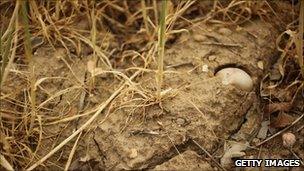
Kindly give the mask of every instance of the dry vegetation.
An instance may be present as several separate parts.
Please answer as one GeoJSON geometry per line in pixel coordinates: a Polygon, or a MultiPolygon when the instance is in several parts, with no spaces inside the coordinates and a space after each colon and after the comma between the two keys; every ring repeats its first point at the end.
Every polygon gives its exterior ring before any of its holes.
{"type": "MultiPolygon", "coordinates": [[[[163,90],[162,85],[162,80],[165,73],[163,61],[165,49],[171,46],[177,39],[181,33],[188,32],[187,28],[200,22],[213,23],[236,26],[259,18],[274,25],[282,33],[277,40],[279,58],[278,66],[281,77],[274,85],[269,83],[267,74],[261,84],[261,95],[265,103],[265,113],[269,115],[277,111],[288,111],[295,108],[300,113],[304,111],[303,107],[295,106],[297,100],[302,99],[304,82],[303,49],[303,0],[300,8],[300,2],[291,6],[292,1],[241,1],[201,1],[115,0],[95,1],[85,0],[40,1],[28,0],[1,0],[0,5],[1,16],[0,49],[1,71],[0,76],[1,90],[0,105],[1,165],[7,169],[27,168],[32,170],[44,162],[61,148],[75,139],[73,148],[70,153],[69,160],[73,157],[78,142],[100,113],[110,114],[108,108],[112,110],[128,106],[128,103],[112,101],[118,96],[135,97],[129,101],[139,101],[140,106],[133,106],[136,108],[160,104],[163,99],[173,95],[171,90],[163,90]],[[39,94],[40,85],[46,80],[57,79],[56,76],[50,77],[37,78],[37,71],[33,59],[33,54],[42,45],[55,50],[61,48],[68,58],[61,58],[61,62],[65,64],[74,75],[73,85],[66,89],[57,88],[56,93],[48,95],[43,101],[39,94]],[[65,122],[75,121],[83,117],[89,119],[63,141],[59,142],[54,141],[53,149],[45,156],[38,155],[42,140],[48,137],[44,132],[44,126],[65,122]],[[84,110],[84,96],[94,91],[99,75],[112,78],[116,88],[108,98],[94,107],[84,110]],[[62,113],[70,104],[61,105],[62,109],[52,109],[52,100],[71,91],[80,92],[79,109],[72,115],[68,112],[62,113]],[[147,72],[154,73],[157,84],[155,91],[143,90],[134,80],[147,72]],[[80,79],[73,71],[68,61],[73,61],[77,58],[85,58],[89,55],[93,57],[87,62],[87,75],[80,79]],[[23,78],[16,82],[14,89],[23,91],[23,95],[13,96],[14,92],[1,91],[11,85],[15,73],[23,78]],[[288,91],[288,98],[283,101],[276,92],[288,91]]],[[[71,165],[71,159],[65,165],[65,170],[71,165]]]]}

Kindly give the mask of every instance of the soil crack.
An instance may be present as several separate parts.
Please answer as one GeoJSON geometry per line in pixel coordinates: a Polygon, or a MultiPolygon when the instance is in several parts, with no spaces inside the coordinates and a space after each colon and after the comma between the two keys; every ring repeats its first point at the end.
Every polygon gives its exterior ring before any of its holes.
{"type": "Polygon", "coordinates": [[[191,144],[192,143],[191,139],[189,139],[180,144],[174,144],[167,153],[160,156],[158,155],[156,155],[146,162],[149,163],[146,169],[153,169],[157,166],[169,161],[169,160],[186,151],[191,144]]]}

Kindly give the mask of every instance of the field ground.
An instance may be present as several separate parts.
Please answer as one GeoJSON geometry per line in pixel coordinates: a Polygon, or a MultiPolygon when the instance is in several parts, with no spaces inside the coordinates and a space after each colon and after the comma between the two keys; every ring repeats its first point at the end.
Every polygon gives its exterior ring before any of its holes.
{"type": "Polygon", "coordinates": [[[11,169],[64,170],[117,170],[125,169],[174,170],[229,170],[234,168],[233,161],[238,158],[251,159],[299,159],[303,166],[291,168],[280,167],[284,170],[304,170],[304,90],[303,74],[303,41],[295,38],[303,33],[303,21],[297,18],[300,12],[300,2],[290,1],[167,1],[166,42],[162,65],[159,59],[161,34],[158,35],[158,17],[162,16],[161,1],[147,1],[104,1],[95,3],[88,1],[73,1],[41,2],[31,1],[26,5],[21,1],[5,1],[0,3],[2,29],[1,54],[1,94],[0,103],[1,121],[0,130],[1,168],[11,169]],[[253,87],[248,90],[239,87],[234,83],[226,85],[219,74],[221,70],[232,67],[245,71],[253,81],[253,87]],[[290,147],[287,141],[281,137],[288,131],[297,137],[290,147]],[[24,5],[28,8],[29,23],[24,22],[26,18],[22,12],[24,5]],[[12,28],[18,31],[10,37],[5,34],[12,28]],[[5,48],[9,48],[9,57],[5,60],[5,48]],[[164,80],[160,84],[158,75],[164,80]],[[163,65],[163,73],[158,69],[163,65]]]}

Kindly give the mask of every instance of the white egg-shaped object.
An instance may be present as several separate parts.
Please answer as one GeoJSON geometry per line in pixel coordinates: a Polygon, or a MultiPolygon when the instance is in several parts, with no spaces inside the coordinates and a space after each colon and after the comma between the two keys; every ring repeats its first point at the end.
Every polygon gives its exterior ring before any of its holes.
{"type": "Polygon", "coordinates": [[[222,69],[216,73],[216,77],[222,78],[221,79],[223,84],[226,85],[233,85],[238,88],[247,91],[251,91],[253,88],[253,81],[250,75],[241,69],[237,68],[225,68],[223,69],[222,69]]]}

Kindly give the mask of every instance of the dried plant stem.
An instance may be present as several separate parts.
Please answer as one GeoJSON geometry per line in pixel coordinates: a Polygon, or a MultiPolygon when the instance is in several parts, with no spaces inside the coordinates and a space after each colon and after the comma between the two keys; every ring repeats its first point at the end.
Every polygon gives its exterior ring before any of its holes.
{"type": "Polygon", "coordinates": [[[64,171],[68,171],[69,168],[71,163],[76,150],[77,145],[80,138],[82,134],[82,133],[81,131],[75,142],[69,156],[67,163],[66,163],[64,171]]]}
{"type": "Polygon", "coordinates": [[[303,114],[299,117],[293,122],[288,126],[280,131],[274,134],[265,140],[256,145],[257,147],[260,146],[265,143],[277,136],[281,134],[283,132],[287,130],[297,123],[299,121],[304,117],[304,114],[303,114]]]}
{"type": "MultiPolygon", "coordinates": [[[[95,63],[95,67],[94,65],[95,68],[97,64],[98,59],[97,61],[96,50],[96,31],[97,33],[96,26],[96,20],[95,13],[95,9],[94,6],[91,12],[92,27],[91,32],[91,36],[93,47],[93,59],[95,63]]],[[[90,89],[93,89],[95,84],[95,77],[92,77],[92,81],[90,83],[90,89]]]]}
{"type": "Polygon", "coordinates": [[[289,148],[289,151],[293,154],[296,159],[300,160],[300,162],[304,167],[304,163],[298,155],[294,152],[292,148],[289,148]]]}
{"type": "Polygon", "coordinates": [[[157,4],[157,0],[153,0],[153,7],[155,19],[155,23],[158,23],[158,13],[157,4]]]}
{"type": "Polygon", "coordinates": [[[151,39],[151,35],[149,29],[148,23],[148,19],[146,7],[145,0],[141,0],[141,4],[142,10],[143,19],[147,35],[148,35],[148,39],[150,40],[151,39]]]}
{"type": "Polygon", "coordinates": [[[60,14],[60,9],[61,1],[56,1],[55,10],[55,16],[58,21],[60,14]]]}
{"type": "Polygon", "coordinates": [[[6,169],[10,171],[13,171],[14,170],[12,166],[11,165],[1,153],[0,156],[0,165],[6,169]]]}
{"type": "Polygon", "coordinates": [[[30,125],[29,129],[29,133],[31,133],[33,129],[36,116],[37,116],[36,105],[36,98],[35,83],[34,66],[31,61],[30,68],[31,72],[30,85],[31,86],[30,95],[31,110],[30,125]]]}
{"type": "Polygon", "coordinates": [[[16,30],[18,23],[18,12],[20,7],[19,3],[20,5],[19,1],[17,1],[15,7],[12,17],[11,17],[9,25],[4,34],[2,36],[2,32],[3,26],[1,25],[0,44],[0,54],[2,59],[2,63],[0,65],[0,88],[2,87],[7,75],[9,69],[15,56],[15,54],[18,38],[16,33],[15,35],[14,44],[14,48],[10,60],[9,57],[11,49],[11,45],[14,33],[16,30]],[[14,25],[13,25],[15,22],[15,28],[14,25]]]}
{"type": "MultiPolygon", "coordinates": [[[[0,47],[0,54],[3,55],[3,62],[0,69],[0,87],[2,87],[5,81],[16,55],[16,51],[18,42],[18,36],[17,32],[18,24],[18,15],[16,15],[15,26],[15,30],[14,28],[12,30],[11,35],[9,35],[9,39],[7,45],[6,43],[5,51],[4,51],[1,49],[4,47],[0,47]],[[14,47],[13,45],[11,56],[10,55],[9,61],[8,58],[9,54],[11,45],[11,40],[13,37],[14,34],[14,47]],[[15,31],[15,33],[13,33],[14,29],[15,31]],[[6,62],[8,59],[8,63],[6,63],[6,62]]],[[[0,41],[1,46],[2,46],[2,43],[5,43],[1,41],[3,40],[0,41]]],[[[16,5],[20,6],[19,5],[18,0],[16,5]]]]}
{"type": "Polygon", "coordinates": [[[304,77],[304,72],[303,55],[303,37],[304,21],[304,0],[301,0],[300,3],[301,3],[300,6],[299,23],[299,30],[297,38],[296,46],[298,57],[298,59],[299,65],[301,69],[302,77],[304,77]]]}
{"type": "Polygon", "coordinates": [[[212,161],[216,163],[219,168],[225,171],[226,171],[226,169],[222,167],[222,165],[216,161],[212,155],[204,148],[198,143],[194,140],[192,138],[192,140],[196,146],[197,145],[203,152],[204,150],[204,153],[208,155],[212,161]]]}
{"type": "Polygon", "coordinates": [[[166,21],[166,16],[167,4],[167,0],[163,0],[162,2],[162,6],[159,30],[158,43],[158,64],[157,81],[157,95],[160,100],[161,97],[161,89],[163,81],[163,65],[165,46],[165,39],[166,21]]]}
{"type": "Polygon", "coordinates": [[[11,31],[13,28],[14,21],[16,20],[16,16],[18,15],[20,5],[19,7],[19,0],[17,0],[16,3],[14,11],[10,20],[8,28],[3,35],[1,35],[2,40],[5,40],[7,36],[9,36],[11,33],[11,31]]]}
{"type": "Polygon", "coordinates": [[[21,7],[22,11],[22,16],[24,27],[24,44],[25,54],[28,64],[29,62],[30,78],[29,78],[31,90],[30,91],[30,101],[31,107],[30,122],[28,135],[31,134],[34,124],[37,112],[36,111],[36,98],[35,83],[35,79],[34,64],[32,58],[32,49],[30,39],[29,21],[27,8],[26,6],[27,1],[22,1],[21,7]]]}
{"type": "MultiPolygon", "coordinates": [[[[67,138],[58,145],[53,149],[46,155],[30,167],[25,170],[27,170],[29,171],[34,169],[45,161],[55,153],[59,150],[71,140],[75,137],[91,124],[97,117],[115,97],[119,94],[128,83],[129,82],[126,82],[115,91],[105,102],[101,104],[99,108],[92,117],[88,120],[77,130],[67,138]]],[[[137,72],[133,74],[130,78],[130,79],[134,79],[141,71],[137,71],[137,72]]]]}

